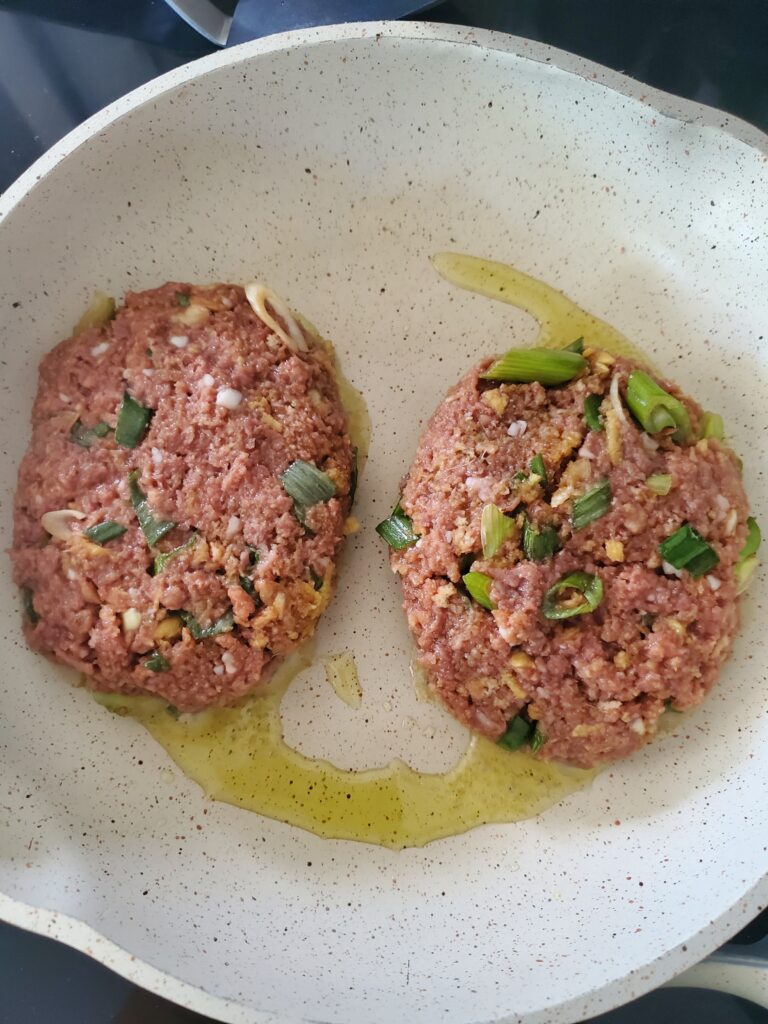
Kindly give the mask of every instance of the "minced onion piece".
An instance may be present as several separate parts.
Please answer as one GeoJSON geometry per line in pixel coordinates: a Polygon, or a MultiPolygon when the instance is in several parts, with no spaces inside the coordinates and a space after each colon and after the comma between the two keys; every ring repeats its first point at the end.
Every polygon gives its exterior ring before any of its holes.
{"type": "Polygon", "coordinates": [[[670,492],[672,485],[672,476],[669,474],[653,474],[646,479],[645,484],[651,492],[659,496],[666,496],[670,492]]]}
{"type": "Polygon", "coordinates": [[[725,436],[725,432],[723,419],[720,414],[709,412],[705,412],[702,416],[700,426],[700,438],[713,438],[723,442],[725,436]]]}
{"type": "Polygon", "coordinates": [[[603,599],[604,591],[602,580],[593,574],[581,571],[576,571],[563,577],[547,591],[542,602],[542,612],[545,618],[552,620],[558,620],[592,612],[596,609],[603,599]],[[585,599],[583,603],[576,605],[559,603],[558,598],[562,591],[574,590],[583,595],[585,599]]]}
{"type": "Polygon", "coordinates": [[[126,390],[118,413],[115,434],[115,443],[128,448],[134,448],[142,441],[154,411],[137,402],[126,390]]]}
{"type": "Polygon", "coordinates": [[[73,330],[73,335],[77,335],[90,328],[103,325],[114,318],[116,310],[115,299],[100,291],[96,291],[90,303],[78,321],[73,330]]]}
{"type": "Polygon", "coordinates": [[[128,483],[131,502],[143,533],[149,545],[153,547],[167,534],[176,527],[176,523],[169,520],[158,520],[153,514],[145,495],[141,490],[138,482],[139,476],[138,470],[133,470],[128,477],[128,483]]]}
{"type": "Polygon", "coordinates": [[[81,520],[86,518],[85,514],[79,511],[71,509],[62,509],[58,510],[52,510],[43,514],[40,519],[40,523],[44,530],[57,540],[68,541],[71,535],[71,523],[76,520],[81,520]]]}
{"type": "Polygon", "coordinates": [[[509,751],[513,751],[517,750],[524,745],[529,738],[531,731],[530,723],[519,715],[508,722],[506,732],[497,740],[497,744],[509,751]]]}
{"type": "Polygon", "coordinates": [[[392,549],[401,550],[415,544],[419,539],[419,534],[414,533],[412,520],[403,510],[399,502],[390,516],[375,527],[376,531],[392,549]]]}
{"type": "Polygon", "coordinates": [[[579,353],[565,350],[533,349],[511,349],[490,366],[487,370],[480,375],[481,379],[521,383],[534,382],[552,386],[566,383],[583,371],[587,364],[585,359],[579,353]]]}
{"type": "Polygon", "coordinates": [[[155,576],[161,573],[165,568],[169,561],[176,557],[184,551],[193,547],[196,543],[198,539],[198,535],[195,531],[184,543],[167,552],[162,552],[155,555],[153,566],[153,575],[155,576]]]}
{"type": "Polygon", "coordinates": [[[488,575],[480,572],[470,571],[462,576],[463,583],[471,597],[480,605],[490,611],[494,610],[496,606],[490,596],[490,588],[493,581],[488,575]]]}
{"type": "Polygon", "coordinates": [[[734,574],[737,586],[737,594],[743,593],[759,564],[759,560],[757,555],[751,555],[745,559],[738,561],[734,568],[734,574]]]}
{"type": "Polygon", "coordinates": [[[245,292],[246,298],[254,312],[271,331],[279,337],[292,349],[306,353],[309,349],[305,335],[290,309],[283,299],[261,282],[256,281],[245,286],[245,292]],[[287,332],[267,309],[267,302],[275,314],[280,317],[287,327],[287,332]]]}
{"type": "Polygon", "coordinates": [[[190,612],[182,611],[180,614],[183,621],[193,638],[197,641],[217,636],[226,633],[231,632],[234,626],[234,614],[231,607],[216,621],[206,627],[202,627],[197,620],[190,612]]]}
{"type": "Polygon", "coordinates": [[[691,439],[691,425],[689,415],[683,403],[658,385],[649,375],[639,370],[633,370],[629,376],[626,389],[626,401],[629,408],[644,430],[652,435],[673,427],[672,439],[680,444],[691,439]]]}
{"type": "Polygon", "coordinates": [[[484,505],[481,515],[480,534],[483,556],[487,559],[493,558],[505,541],[515,530],[515,522],[505,515],[494,503],[484,505]]]}
{"type": "Polygon", "coordinates": [[[70,430],[70,439],[75,443],[84,448],[89,449],[95,440],[104,438],[111,430],[107,423],[101,421],[97,423],[92,427],[87,427],[78,419],[73,425],[70,430]]]}
{"type": "Polygon", "coordinates": [[[678,570],[685,570],[694,578],[698,578],[706,574],[719,563],[719,558],[716,552],[690,524],[686,523],[659,544],[659,552],[663,560],[678,570]]]}
{"type": "Polygon", "coordinates": [[[609,511],[612,500],[611,486],[608,479],[605,479],[574,501],[571,512],[571,521],[574,531],[580,530],[603,516],[609,511]]]}
{"type": "Polygon", "coordinates": [[[560,546],[558,532],[554,527],[545,524],[538,529],[527,520],[523,528],[522,545],[527,557],[532,561],[541,562],[553,556],[560,546]]]}
{"type": "Polygon", "coordinates": [[[144,667],[154,672],[164,672],[170,670],[170,662],[158,651],[154,651],[144,662],[144,667]]]}
{"type": "Polygon", "coordinates": [[[316,504],[329,501],[336,494],[336,487],[331,478],[312,464],[301,460],[296,460],[287,467],[280,477],[283,487],[290,497],[304,509],[310,508],[316,504]]]}
{"type": "Polygon", "coordinates": [[[530,472],[540,477],[543,484],[547,484],[547,473],[545,464],[542,455],[539,453],[532,458],[530,465],[530,472]]]}
{"type": "Polygon", "coordinates": [[[583,408],[585,420],[589,429],[593,431],[601,431],[604,429],[602,421],[599,414],[599,410],[603,400],[603,395],[599,394],[590,394],[585,399],[583,408]]]}
{"type": "Polygon", "coordinates": [[[611,406],[621,424],[628,427],[629,423],[621,400],[620,387],[620,379],[618,374],[613,374],[609,388],[609,398],[611,406]]]}
{"type": "Polygon", "coordinates": [[[127,528],[112,520],[105,520],[100,523],[88,528],[83,531],[84,536],[93,542],[102,546],[110,540],[116,539],[124,534],[127,528]]]}

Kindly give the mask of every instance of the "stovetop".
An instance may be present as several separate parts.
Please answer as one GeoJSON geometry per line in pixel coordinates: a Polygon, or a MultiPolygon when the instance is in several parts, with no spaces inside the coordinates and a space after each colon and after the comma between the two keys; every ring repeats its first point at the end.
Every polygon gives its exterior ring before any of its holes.
{"type": "MultiPolygon", "coordinates": [[[[733,0],[716,3],[699,0],[514,0],[466,0],[425,6],[423,0],[335,0],[346,21],[410,14],[430,20],[489,27],[549,43],[622,71],[662,89],[727,110],[768,131],[768,4],[763,0],[733,0]]],[[[159,0],[0,0],[0,192],[59,138],[101,107],[151,78],[216,49],[159,0]]],[[[52,941],[0,924],[0,1024],[200,1024],[207,1019],[142,991],[80,953],[52,941]]],[[[623,1008],[594,1019],[593,1024],[748,1024],[768,1024],[768,1012],[733,996],[696,989],[660,989],[623,1008]]],[[[306,24],[328,19],[317,15],[333,6],[305,0],[264,4],[262,0],[240,0],[230,39],[239,42],[254,32],[294,27],[301,23],[301,10],[309,12],[306,24]]],[[[768,914],[766,910],[725,948],[768,961],[768,914]]]]}

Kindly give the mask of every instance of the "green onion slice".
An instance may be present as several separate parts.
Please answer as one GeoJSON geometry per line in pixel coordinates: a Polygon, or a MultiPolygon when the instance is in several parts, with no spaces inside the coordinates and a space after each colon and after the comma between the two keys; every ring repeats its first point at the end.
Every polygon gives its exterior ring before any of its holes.
{"type": "Polygon", "coordinates": [[[134,448],[141,442],[147,430],[153,411],[132,398],[129,393],[125,392],[118,414],[114,440],[123,447],[134,448]]]}
{"type": "Polygon", "coordinates": [[[672,437],[675,442],[682,443],[690,440],[692,433],[689,415],[683,403],[663,389],[645,373],[639,370],[633,370],[629,376],[626,389],[626,402],[632,413],[644,430],[650,434],[656,434],[663,430],[673,428],[672,437]]]}
{"type": "Polygon", "coordinates": [[[530,740],[530,744],[532,753],[537,753],[546,742],[546,737],[537,723],[530,740]]]}
{"type": "Polygon", "coordinates": [[[563,350],[533,349],[511,349],[495,362],[481,375],[481,379],[521,383],[536,382],[551,386],[566,383],[583,371],[587,364],[583,356],[576,352],[563,350]]]}
{"type": "Polygon", "coordinates": [[[759,562],[757,555],[753,554],[745,559],[738,561],[734,568],[734,573],[737,586],[737,594],[742,594],[747,587],[751,578],[758,566],[759,562]]]}
{"type": "Polygon", "coordinates": [[[599,412],[604,396],[600,394],[591,394],[584,400],[584,417],[589,429],[593,431],[602,431],[604,428],[599,412]]]}
{"type": "Polygon", "coordinates": [[[154,651],[144,662],[144,667],[154,672],[164,672],[170,670],[170,662],[158,651],[154,651]]]}
{"type": "Polygon", "coordinates": [[[584,348],[584,339],[582,335],[568,345],[564,347],[563,351],[567,351],[583,354],[584,348]]]}
{"type": "Polygon", "coordinates": [[[157,575],[163,572],[169,561],[175,558],[183,552],[195,546],[198,539],[198,535],[195,531],[184,543],[167,552],[162,552],[157,554],[154,559],[153,570],[153,575],[157,575]]]}
{"type": "Polygon", "coordinates": [[[541,477],[543,484],[547,484],[547,473],[542,454],[536,454],[531,461],[530,466],[531,473],[541,477]]]}
{"type": "Polygon", "coordinates": [[[483,607],[491,611],[497,607],[490,597],[490,588],[493,582],[490,576],[483,573],[474,571],[470,571],[462,576],[463,583],[471,597],[479,604],[483,607]]]}
{"type": "Polygon", "coordinates": [[[543,525],[539,530],[527,520],[523,528],[522,543],[527,558],[536,562],[541,562],[553,556],[560,546],[558,533],[556,529],[549,525],[543,525]]]}
{"type": "Polygon", "coordinates": [[[546,592],[542,604],[542,610],[544,617],[550,620],[558,620],[592,612],[598,607],[604,597],[604,588],[601,578],[581,570],[564,576],[546,592]],[[564,600],[560,598],[561,593],[570,591],[583,595],[584,600],[577,604],[574,597],[564,600]]]}
{"type": "Polygon", "coordinates": [[[328,501],[336,494],[336,486],[329,476],[310,463],[301,460],[297,460],[290,464],[281,476],[281,481],[285,490],[295,503],[305,510],[319,503],[328,501]]]}
{"type": "Polygon", "coordinates": [[[531,731],[530,723],[518,715],[509,722],[505,733],[501,736],[497,742],[498,745],[510,751],[518,750],[521,747],[528,741],[531,731]]]}
{"type": "Polygon", "coordinates": [[[651,492],[659,496],[666,496],[670,492],[672,485],[672,476],[668,474],[656,474],[649,476],[646,480],[646,485],[651,492]]]}
{"type": "Polygon", "coordinates": [[[179,291],[175,292],[175,297],[177,305],[181,307],[188,307],[190,304],[190,296],[186,293],[179,291]]]}
{"type": "Polygon", "coordinates": [[[259,550],[251,545],[247,545],[246,549],[248,553],[248,563],[250,567],[255,567],[258,563],[260,558],[260,554],[259,550]]]}
{"type": "Polygon", "coordinates": [[[609,480],[605,479],[574,501],[571,513],[571,520],[574,531],[578,531],[600,518],[609,511],[612,500],[612,492],[609,480]]]}
{"type": "Polygon", "coordinates": [[[406,515],[399,502],[390,516],[375,527],[376,531],[386,542],[392,548],[396,550],[402,550],[416,543],[421,535],[414,533],[412,519],[406,515]]]}
{"type": "Polygon", "coordinates": [[[743,561],[756,554],[761,544],[761,532],[758,524],[754,517],[750,516],[747,520],[747,528],[748,532],[746,541],[739,554],[739,561],[743,561]]]}
{"type": "Polygon", "coordinates": [[[483,557],[487,559],[493,558],[505,542],[515,531],[515,522],[504,514],[494,503],[484,505],[481,515],[480,533],[483,557]]]}
{"type": "Polygon", "coordinates": [[[659,546],[659,552],[663,560],[676,569],[685,570],[694,578],[698,578],[713,569],[719,563],[719,557],[715,551],[690,524],[686,523],[662,542],[659,546]]]}
{"type": "Polygon", "coordinates": [[[350,504],[354,503],[358,482],[358,447],[352,447],[352,464],[350,476],[349,498],[350,504]]]}
{"type": "Polygon", "coordinates": [[[181,612],[181,617],[193,638],[197,641],[214,637],[226,633],[231,632],[234,626],[234,614],[231,608],[217,620],[207,627],[202,627],[197,620],[191,613],[184,611],[181,612]]]}
{"type": "Polygon", "coordinates": [[[104,438],[111,430],[107,423],[101,421],[97,423],[92,427],[87,427],[78,419],[73,425],[70,430],[70,439],[75,443],[84,448],[89,449],[95,440],[104,438]]]}
{"type": "Polygon", "coordinates": [[[309,572],[315,591],[320,591],[324,584],[324,577],[316,573],[310,565],[309,572]]]}
{"type": "Polygon", "coordinates": [[[705,412],[701,418],[700,431],[701,438],[713,438],[723,442],[725,435],[724,423],[722,416],[716,413],[709,412],[705,412]]]}
{"type": "Polygon", "coordinates": [[[141,528],[149,545],[153,547],[167,534],[176,527],[176,523],[169,520],[162,520],[155,518],[150,507],[145,494],[141,491],[138,481],[139,477],[139,471],[135,470],[128,475],[128,482],[131,501],[141,528]]]}
{"type": "Polygon", "coordinates": [[[126,531],[126,527],[112,520],[106,520],[83,531],[84,536],[93,542],[102,546],[109,541],[117,538],[123,535],[126,531]]]}
{"type": "Polygon", "coordinates": [[[40,617],[34,607],[33,598],[33,591],[27,587],[21,587],[21,597],[23,609],[25,615],[32,625],[36,625],[40,617]]]}
{"type": "Polygon", "coordinates": [[[240,575],[238,578],[240,587],[250,596],[253,597],[256,593],[254,584],[252,579],[244,575],[240,575]]]}

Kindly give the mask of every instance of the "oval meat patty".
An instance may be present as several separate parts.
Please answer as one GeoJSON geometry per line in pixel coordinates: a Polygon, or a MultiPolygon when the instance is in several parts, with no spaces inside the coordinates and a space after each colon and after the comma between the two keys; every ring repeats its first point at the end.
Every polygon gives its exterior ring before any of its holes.
{"type": "Polygon", "coordinates": [[[634,364],[587,348],[585,365],[577,377],[557,387],[483,379],[491,359],[474,368],[450,391],[427,425],[402,490],[401,513],[390,563],[402,579],[405,609],[430,685],[451,712],[470,728],[512,747],[528,742],[538,757],[588,766],[625,756],[648,741],[666,708],[688,709],[701,702],[729,653],[739,617],[735,571],[747,534],[747,505],[737,458],[721,441],[702,435],[701,409],[669,383],[660,382],[687,415],[691,427],[683,440],[668,427],[652,434],[643,429],[627,407],[627,383],[634,364]],[[694,549],[704,553],[688,569],[678,566],[694,549]],[[671,560],[667,562],[659,546],[673,536],[671,560]]]}
{"type": "Polygon", "coordinates": [[[80,671],[93,690],[159,695],[184,712],[231,702],[257,686],[272,663],[308,638],[331,593],[335,563],[351,501],[353,452],[335,380],[331,348],[298,324],[284,305],[263,287],[197,286],[170,283],[156,289],[129,295],[113,320],[61,342],[43,361],[33,415],[33,437],[20,469],[15,503],[14,570],[26,604],[25,636],[32,647],[80,671]]]}

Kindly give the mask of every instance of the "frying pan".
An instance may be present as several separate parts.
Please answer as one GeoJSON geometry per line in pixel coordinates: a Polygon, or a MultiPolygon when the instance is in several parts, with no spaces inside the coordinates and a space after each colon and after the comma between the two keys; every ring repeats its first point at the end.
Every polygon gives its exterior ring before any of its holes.
{"type": "MultiPolygon", "coordinates": [[[[408,670],[412,653],[395,585],[372,527],[389,509],[423,423],[446,389],[479,355],[534,338],[534,325],[520,312],[451,289],[430,270],[429,254],[447,248],[506,260],[554,285],[625,333],[707,407],[723,413],[758,518],[766,508],[765,437],[768,143],[762,134],[722,114],[679,101],[548,47],[501,35],[436,25],[383,23],[312,29],[259,40],[174,71],[110,106],[54,147],[0,199],[3,444],[0,465],[5,547],[16,468],[26,443],[37,362],[71,328],[96,287],[116,296],[168,280],[247,280],[258,274],[334,339],[343,369],[367,398],[374,433],[357,509],[364,530],[348,543],[339,591],[317,634],[317,661],[296,679],[282,706],[286,740],[302,751],[356,770],[401,757],[422,771],[445,771],[467,743],[466,734],[434,705],[417,702],[408,670]],[[348,709],[325,683],[320,656],[353,650],[364,690],[362,710],[348,709]]],[[[0,911],[7,919],[74,944],[137,982],[225,1021],[432,1022],[522,1021],[537,1024],[577,1020],[640,994],[701,959],[765,906],[768,749],[764,578],[759,574],[744,605],[742,633],[720,683],[706,704],[665,737],[532,821],[486,827],[403,852],[329,839],[206,798],[135,721],[111,715],[23,646],[18,605],[6,563],[2,624],[0,911]]]]}

